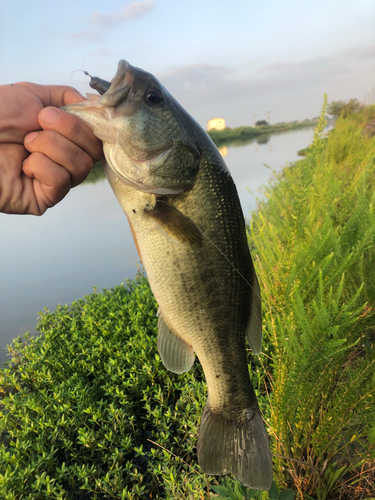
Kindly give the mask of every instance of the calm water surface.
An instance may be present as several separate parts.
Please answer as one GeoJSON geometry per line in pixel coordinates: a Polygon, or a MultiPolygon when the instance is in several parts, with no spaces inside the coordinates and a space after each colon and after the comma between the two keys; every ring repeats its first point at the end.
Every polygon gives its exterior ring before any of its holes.
{"type": "MultiPolygon", "coordinates": [[[[0,365],[9,358],[4,348],[14,338],[28,331],[35,332],[38,312],[47,307],[52,311],[58,303],[65,304],[92,292],[94,285],[99,290],[105,287],[110,288],[136,275],[139,259],[127,221],[106,179],[95,184],[83,184],[73,189],[62,202],[41,217],[0,214],[0,365]]],[[[245,217],[249,217],[249,211],[255,207],[255,197],[260,186],[268,181],[273,172],[263,164],[274,170],[280,170],[287,163],[298,160],[297,151],[307,146],[311,141],[313,130],[309,128],[271,136],[266,143],[260,143],[255,140],[245,145],[227,147],[226,163],[236,183],[245,217]]]]}

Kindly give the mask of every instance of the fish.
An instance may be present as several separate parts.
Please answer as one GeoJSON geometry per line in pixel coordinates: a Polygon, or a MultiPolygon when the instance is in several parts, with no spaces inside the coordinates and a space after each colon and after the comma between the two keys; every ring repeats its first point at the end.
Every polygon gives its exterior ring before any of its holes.
{"type": "Polygon", "coordinates": [[[261,295],[247,240],[244,218],[235,184],[224,160],[207,134],[152,74],[120,60],[117,71],[108,89],[101,96],[88,94],[89,100],[62,108],[82,119],[103,143],[106,176],[128,220],[137,249],[146,271],[152,291],[158,304],[158,332],[157,345],[161,360],[167,369],[178,374],[188,371],[198,356],[206,379],[208,396],[201,418],[197,447],[198,463],[205,474],[218,475],[232,473],[243,485],[260,490],[269,490],[272,482],[272,462],[268,437],[250,378],[246,350],[246,340],[255,355],[261,352],[262,335],[261,295]]]}

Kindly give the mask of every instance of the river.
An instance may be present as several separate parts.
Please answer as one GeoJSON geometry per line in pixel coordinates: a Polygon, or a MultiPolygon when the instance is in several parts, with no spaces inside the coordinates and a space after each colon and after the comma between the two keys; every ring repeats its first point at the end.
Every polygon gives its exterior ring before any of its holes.
{"type": "MultiPolygon", "coordinates": [[[[112,287],[134,277],[140,262],[127,221],[107,181],[103,179],[95,184],[84,183],[72,190],[63,201],[40,217],[0,214],[0,365],[9,358],[4,348],[12,339],[29,331],[35,333],[38,313],[46,307],[53,311],[57,304],[65,304],[91,293],[94,286],[99,290],[112,287]]],[[[298,160],[297,151],[306,147],[311,141],[313,129],[309,128],[272,135],[266,139],[258,138],[240,146],[228,146],[225,161],[236,183],[245,217],[249,217],[249,212],[256,207],[255,197],[260,186],[270,179],[273,170],[279,170],[288,163],[298,160]]]]}

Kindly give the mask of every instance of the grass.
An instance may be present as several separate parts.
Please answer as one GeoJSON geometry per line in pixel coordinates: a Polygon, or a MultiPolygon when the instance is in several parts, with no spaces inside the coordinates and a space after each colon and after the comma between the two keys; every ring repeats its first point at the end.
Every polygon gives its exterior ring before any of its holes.
{"type": "Polygon", "coordinates": [[[375,454],[375,356],[374,352],[375,274],[375,139],[369,139],[364,132],[365,124],[375,116],[375,110],[372,106],[361,113],[340,119],[327,139],[322,136],[324,124],[323,114],[305,159],[286,169],[264,190],[264,196],[252,217],[250,241],[255,250],[255,261],[263,292],[264,332],[271,349],[271,364],[268,379],[271,409],[270,428],[275,456],[275,467],[280,485],[297,489],[301,498],[327,499],[338,493],[347,498],[365,498],[364,494],[374,496],[373,470],[375,454]]]}
{"type": "Polygon", "coordinates": [[[375,496],[375,402],[374,316],[375,312],[375,140],[364,133],[366,123],[375,118],[375,107],[369,107],[354,115],[340,118],[328,138],[323,138],[324,110],[306,157],[277,175],[265,189],[251,220],[248,235],[262,289],[264,324],[263,356],[249,357],[250,373],[271,438],[276,481],[269,492],[257,492],[243,487],[229,476],[217,479],[202,474],[197,464],[196,445],[200,417],[206,397],[204,378],[198,361],[189,373],[177,376],[164,369],[156,349],[157,326],[156,305],[146,278],[140,274],[135,281],[90,295],[53,311],[42,311],[38,325],[40,336],[17,338],[9,348],[13,358],[7,368],[0,370],[0,498],[5,500],[74,499],[200,499],[211,498],[291,500],[295,495],[301,500],[368,500],[375,496]]]}

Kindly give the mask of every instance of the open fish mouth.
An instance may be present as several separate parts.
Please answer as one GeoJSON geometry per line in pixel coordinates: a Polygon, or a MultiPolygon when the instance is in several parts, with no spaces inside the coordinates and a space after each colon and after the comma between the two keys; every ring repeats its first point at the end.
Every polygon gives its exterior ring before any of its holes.
{"type": "Polygon", "coordinates": [[[131,70],[131,66],[128,62],[124,60],[119,60],[118,68],[114,77],[111,82],[111,85],[108,91],[102,95],[99,99],[100,104],[105,106],[114,107],[119,105],[127,98],[133,83],[133,74],[131,70]]]}
{"type": "MultiPolygon", "coordinates": [[[[102,88],[98,88],[98,92],[102,95],[90,93],[86,94],[88,100],[83,102],[70,104],[61,108],[70,112],[81,111],[85,108],[91,111],[93,107],[101,114],[101,106],[106,107],[113,108],[117,106],[127,99],[133,83],[133,75],[131,70],[131,66],[126,60],[120,60],[118,64],[118,68],[108,90],[102,88]]],[[[91,77],[91,79],[95,78],[99,82],[110,83],[95,77],[91,77]]],[[[108,119],[113,117],[108,116],[108,119]]],[[[97,88],[94,85],[93,88],[97,88]]],[[[103,113],[104,116],[107,116],[103,113]]]]}

